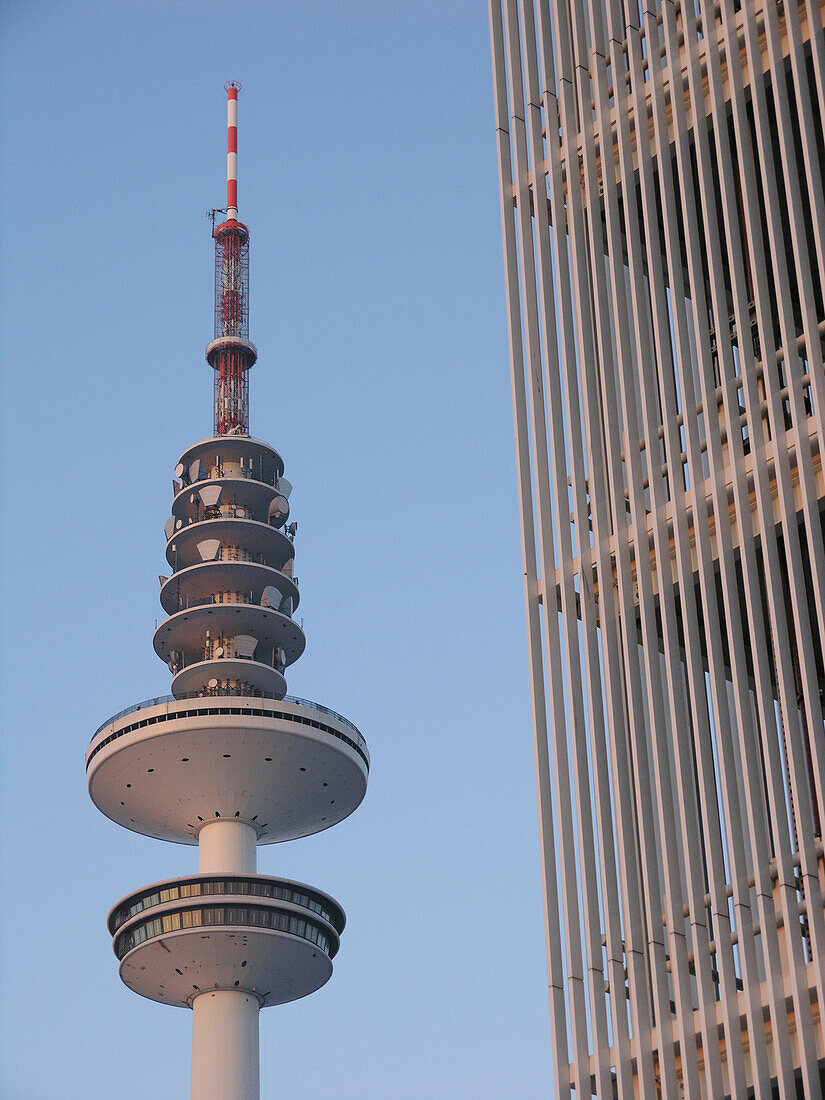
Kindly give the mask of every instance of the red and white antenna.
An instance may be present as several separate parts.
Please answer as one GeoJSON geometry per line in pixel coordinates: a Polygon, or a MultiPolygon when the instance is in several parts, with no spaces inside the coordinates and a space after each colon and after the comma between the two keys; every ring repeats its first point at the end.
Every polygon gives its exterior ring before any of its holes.
{"type": "Polygon", "coordinates": [[[214,429],[216,435],[239,434],[248,436],[249,426],[248,391],[248,372],[258,356],[255,347],[249,340],[248,314],[249,286],[248,260],[249,234],[245,225],[238,220],[237,197],[237,101],[241,83],[230,81],[225,84],[227,95],[227,198],[226,220],[212,230],[215,243],[215,317],[214,338],[206,348],[206,357],[214,371],[214,429]]]}
{"type": "Polygon", "coordinates": [[[238,92],[241,88],[241,83],[234,81],[229,81],[224,85],[227,93],[227,220],[236,220],[238,215],[237,200],[237,108],[238,92]]]}

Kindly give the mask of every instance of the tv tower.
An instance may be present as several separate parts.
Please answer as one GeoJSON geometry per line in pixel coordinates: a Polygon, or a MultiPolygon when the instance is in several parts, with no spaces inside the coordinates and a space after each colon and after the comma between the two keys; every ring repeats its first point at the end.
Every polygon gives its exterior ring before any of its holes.
{"type": "Polygon", "coordinates": [[[193,1011],[191,1100],[251,1100],[260,1096],[258,1010],[311,994],[329,979],[345,920],[343,909],[327,893],[302,883],[256,873],[257,846],[314,834],[335,824],[357,809],[366,791],[370,757],[363,737],[348,719],[312,701],[286,696],[285,670],[304,652],[305,635],[294,617],[300,594],[293,566],[296,523],[288,523],[290,490],[281,456],[269,445],[248,435],[248,373],[258,355],[248,336],[248,228],[237,217],[237,82],[228,82],[227,217],[215,227],[215,331],[205,353],[214,374],[214,435],[187,448],[174,468],[172,510],[165,527],[170,575],[161,577],[160,601],[167,616],[154,633],[154,649],[173,673],[172,694],[130,706],[103,723],[88,746],[86,764],[90,797],[103,813],[126,828],[155,838],[198,846],[198,873],[154,883],[129,894],[115,905],[107,918],[121,977],[130,989],[148,998],[193,1011]]]}

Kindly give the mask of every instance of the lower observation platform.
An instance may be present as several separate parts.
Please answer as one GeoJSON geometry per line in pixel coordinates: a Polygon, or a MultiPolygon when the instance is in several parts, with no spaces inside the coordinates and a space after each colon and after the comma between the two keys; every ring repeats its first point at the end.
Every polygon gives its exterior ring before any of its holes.
{"type": "Polygon", "coordinates": [[[108,923],[123,982],[141,995],[170,1005],[189,1006],[200,993],[219,990],[251,993],[262,1007],[298,999],[315,991],[329,979],[345,921],[343,909],[329,896],[302,883],[259,875],[197,875],[153,884],[119,902],[110,913],[108,923]]]}
{"type": "Polygon", "coordinates": [[[254,696],[219,696],[176,699],[172,696],[142,702],[106,721],[95,734],[85,755],[90,798],[103,813],[126,828],[160,839],[196,845],[200,826],[220,818],[246,821],[257,831],[259,843],[278,842],[313,834],[340,822],[358,807],[366,791],[370,757],[363,737],[347,719],[315,703],[290,697],[280,700],[254,696]]]}

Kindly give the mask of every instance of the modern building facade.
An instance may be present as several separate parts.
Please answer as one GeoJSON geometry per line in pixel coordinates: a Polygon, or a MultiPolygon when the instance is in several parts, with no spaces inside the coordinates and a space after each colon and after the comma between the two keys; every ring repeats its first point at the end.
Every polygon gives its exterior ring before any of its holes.
{"type": "Polygon", "coordinates": [[[169,576],[161,576],[160,600],[167,617],[155,631],[154,648],[173,673],[170,695],[133,705],[102,723],[85,754],[89,792],[98,809],[126,828],[160,839],[198,846],[198,873],[154,883],[132,893],[113,906],[108,921],[123,982],[143,997],[193,1010],[192,1100],[256,1100],[259,1096],[259,1010],[313,993],[329,979],[344,923],[344,911],[327,893],[301,883],[256,873],[257,845],[294,839],[328,829],[355,810],[365,795],[370,760],[364,739],[350,721],[325,706],[286,695],[286,669],[302,654],[306,640],[295,615],[300,593],[294,567],[296,523],[289,522],[291,485],[284,477],[284,461],[274,448],[248,434],[248,372],[258,356],[248,332],[248,229],[237,219],[237,83],[228,83],[228,194],[224,220],[215,227],[215,331],[205,353],[214,375],[214,434],[184,451],[173,470],[171,515],[164,526],[169,576]]]}
{"type": "Polygon", "coordinates": [[[825,816],[825,579],[823,446],[825,442],[825,193],[825,38],[820,0],[489,0],[541,845],[555,1087],[557,1097],[820,1097],[824,1081],[825,931],[822,823],[825,816]]]}

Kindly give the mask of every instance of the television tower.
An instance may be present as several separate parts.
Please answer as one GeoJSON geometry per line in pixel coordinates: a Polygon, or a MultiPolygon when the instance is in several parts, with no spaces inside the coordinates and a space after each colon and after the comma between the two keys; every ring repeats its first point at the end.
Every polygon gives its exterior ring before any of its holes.
{"type": "Polygon", "coordinates": [[[237,218],[237,82],[228,82],[227,218],[215,227],[215,331],[205,355],[214,373],[214,435],[187,448],[174,468],[172,513],[165,526],[170,576],[161,577],[160,601],[168,616],[155,631],[153,648],[173,673],[171,695],[141,702],[108,719],[96,732],[85,755],[90,797],[103,813],[126,828],[155,838],[198,846],[198,873],[151,884],[124,897],[107,917],[122,980],[146,998],[193,1010],[192,1100],[251,1100],[260,1096],[258,1009],[312,994],[329,979],[345,919],[342,908],[328,894],[299,882],[256,873],[256,846],[310,835],[336,824],[355,810],[366,792],[370,757],[363,737],[348,719],[314,702],[286,696],[285,670],[303,653],[306,637],[294,617],[300,594],[293,569],[296,523],[288,523],[290,491],[280,454],[248,433],[248,373],[258,355],[248,336],[248,229],[237,218]]]}

